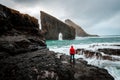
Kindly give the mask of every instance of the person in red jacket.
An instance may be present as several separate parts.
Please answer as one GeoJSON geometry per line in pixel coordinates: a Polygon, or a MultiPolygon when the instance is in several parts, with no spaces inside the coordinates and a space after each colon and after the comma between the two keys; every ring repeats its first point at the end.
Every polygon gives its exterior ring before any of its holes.
{"type": "Polygon", "coordinates": [[[71,46],[70,51],[70,63],[71,63],[75,64],[75,60],[74,56],[75,54],[75,50],[73,46],[71,46]]]}

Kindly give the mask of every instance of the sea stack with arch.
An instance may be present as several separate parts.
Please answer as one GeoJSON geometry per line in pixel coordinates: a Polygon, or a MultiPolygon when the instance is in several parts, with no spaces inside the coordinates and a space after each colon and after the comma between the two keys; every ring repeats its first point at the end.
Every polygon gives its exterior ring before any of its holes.
{"type": "Polygon", "coordinates": [[[70,40],[75,39],[75,28],[72,27],[68,25],[54,17],[42,11],[40,11],[41,13],[41,17],[40,15],[41,21],[41,28],[46,39],[47,40],[58,40],[59,33],[61,32],[62,34],[63,40],[70,40]]]}

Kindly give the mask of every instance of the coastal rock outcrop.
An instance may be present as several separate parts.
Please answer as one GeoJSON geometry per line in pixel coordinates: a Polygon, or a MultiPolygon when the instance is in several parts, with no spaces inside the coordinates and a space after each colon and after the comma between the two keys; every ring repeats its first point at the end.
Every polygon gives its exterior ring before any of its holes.
{"type": "Polygon", "coordinates": [[[76,24],[72,21],[70,19],[66,19],[65,22],[66,24],[75,28],[76,34],[76,35],[80,37],[93,36],[99,36],[97,35],[93,35],[89,34],[83,30],[80,26],[76,24]]]}
{"type": "Polygon", "coordinates": [[[0,31],[1,29],[0,36],[0,80],[114,80],[114,78],[106,71],[108,70],[103,69],[90,65],[88,65],[86,61],[80,59],[76,60],[76,65],[70,64],[69,61],[69,56],[64,55],[60,55],[60,57],[58,57],[59,53],[56,53],[46,48],[46,45],[43,37],[40,30],[39,29],[38,23],[36,19],[32,17],[27,15],[27,17],[23,14],[19,13],[19,12],[8,8],[2,5],[0,5],[0,31]]]}
{"type": "Polygon", "coordinates": [[[41,24],[42,30],[45,36],[46,40],[58,40],[59,33],[62,33],[63,37],[63,39],[69,39],[67,40],[71,39],[75,39],[75,29],[73,27],[69,26],[56,18],[42,11],[41,12],[41,24]]]}
{"type": "Polygon", "coordinates": [[[98,44],[97,45],[93,45],[89,47],[88,50],[83,48],[80,48],[76,50],[79,55],[84,55],[86,58],[93,58],[94,57],[95,58],[96,57],[97,59],[102,59],[102,60],[110,60],[110,61],[120,61],[120,58],[119,57],[111,56],[111,55],[117,55],[118,56],[120,55],[120,49],[119,49],[119,45],[105,45],[105,44],[102,44],[102,47],[105,47],[105,48],[100,48],[99,46],[101,46],[101,45],[98,45],[98,44]],[[110,46],[114,48],[109,48],[110,46]],[[91,50],[95,48],[95,50],[91,50]],[[117,49],[116,49],[117,46],[117,49]],[[92,49],[89,49],[92,48],[92,49]],[[115,47],[115,48],[114,47],[115,47]]]}
{"type": "Polygon", "coordinates": [[[45,47],[46,45],[45,40],[39,28],[38,20],[36,18],[32,17],[27,14],[22,14],[18,11],[14,10],[0,4],[0,51],[5,50],[6,52],[10,52],[12,54],[17,54],[23,52],[32,51],[30,50],[35,50],[41,47],[45,47]]]}
{"type": "Polygon", "coordinates": [[[103,52],[110,55],[116,55],[120,56],[120,49],[114,49],[106,48],[104,49],[98,49],[98,51],[103,52]]]}
{"type": "Polygon", "coordinates": [[[41,49],[43,50],[38,50],[33,52],[29,52],[25,54],[22,54],[14,56],[10,56],[7,58],[0,58],[0,80],[34,80],[114,80],[114,78],[109,74],[108,74],[107,70],[103,69],[93,66],[89,65],[83,61],[80,60],[80,61],[77,60],[75,65],[73,65],[68,62],[69,60],[69,56],[64,55],[60,55],[63,57],[59,58],[57,57],[58,53],[55,53],[46,49],[41,49]]]}

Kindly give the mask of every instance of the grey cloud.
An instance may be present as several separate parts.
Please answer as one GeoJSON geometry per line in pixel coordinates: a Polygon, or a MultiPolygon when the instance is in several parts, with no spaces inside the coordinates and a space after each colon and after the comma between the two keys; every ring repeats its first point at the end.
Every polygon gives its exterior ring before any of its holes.
{"type": "Polygon", "coordinates": [[[22,5],[28,6],[31,7],[29,6],[34,6],[37,5],[35,6],[43,5],[43,4],[47,6],[48,5],[55,2],[59,2],[56,0],[13,0],[14,2],[22,5]]]}
{"type": "MultiPolygon", "coordinates": [[[[6,2],[6,0],[2,0],[0,1],[8,6],[12,7],[12,5],[17,6],[14,8],[18,7],[18,5],[24,6],[26,8],[32,8],[32,9],[36,7],[36,6],[40,8],[40,10],[42,6],[43,8],[44,6],[45,10],[50,11],[53,13],[55,13],[58,18],[63,20],[64,18],[64,20],[68,18],[72,19],[75,22],[80,25],[85,29],[87,29],[89,31],[90,26],[91,27],[96,27],[97,30],[97,27],[101,27],[99,26],[98,25],[98,24],[109,21],[109,20],[114,18],[116,16],[120,16],[120,0],[8,0],[11,2],[6,2]],[[61,14],[63,13],[64,15],[60,15],[61,12],[61,14]],[[63,11],[65,12],[62,12],[63,11]]],[[[118,25],[116,26],[120,26],[119,23],[120,19],[118,18],[119,19],[115,19],[114,22],[111,22],[112,25],[116,24],[114,23],[115,21],[118,25]]],[[[35,17],[39,16],[39,13],[34,13],[35,17]]],[[[108,26],[111,24],[107,25],[108,26]]],[[[48,13],[50,12],[46,12],[48,13]]]]}
{"type": "Polygon", "coordinates": [[[13,0],[14,2],[19,3],[24,3],[27,4],[25,3],[29,4],[36,3],[42,0],[13,0]]]}
{"type": "Polygon", "coordinates": [[[110,0],[104,1],[106,0],[102,1],[104,0],[92,0],[90,3],[90,0],[88,1],[84,1],[84,3],[82,3],[82,6],[80,2],[74,2],[76,3],[72,5],[75,5],[73,6],[66,7],[66,9],[68,12],[69,16],[72,16],[76,18],[82,19],[86,19],[92,21],[93,21],[94,24],[95,22],[98,23],[100,21],[108,19],[112,17],[120,11],[120,6],[119,8],[120,2],[119,0],[110,0]]]}

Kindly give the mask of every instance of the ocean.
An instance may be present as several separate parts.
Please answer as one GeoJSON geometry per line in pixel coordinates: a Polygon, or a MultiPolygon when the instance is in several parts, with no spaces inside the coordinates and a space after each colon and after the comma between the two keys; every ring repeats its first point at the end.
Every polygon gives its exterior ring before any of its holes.
{"type": "MultiPolygon", "coordinates": [[[[73,40],[47,40],[47,42],[46,40],[47,46],[51,51],[58,52],[64,54],[69,55],[69,49],[72,44],[75,48],[75,49],[82,48],[86,49],[90,49],[89,47],[92,45],[99,45],[99,47],[105,48],[106,46],[105,47],[101,45],[108,45],[107,48],[115,48],[120,49],[120,46],[108,46],[112,44],[113,45],[120,45],[120,35],[105,35],[107,36],[93,37],[77,37],[73,40]]],[[[87,58],[83,55],[75,55],[75,58],[82,58],[88,62],[88,64],[89,64],[100,67],[100,68],[104,68],[104,69],[108,70],[109,74],[111,74],[114,78],[116,80],[120,80],[120,61],[115,61],[105,60],[97,59],[93,57],[94,58],[87,58]]],[[[93,50],[97,50],[98,47],[94,47],[96,48],[90,48],[93,50]]],[[[116,57],[120,59],[120,56],[110,55],[116,57]]]]}

